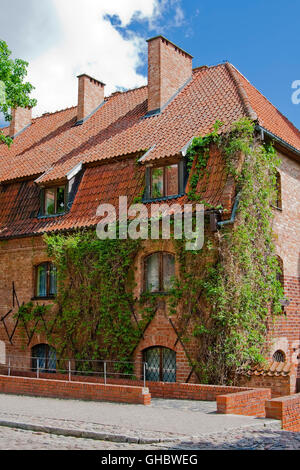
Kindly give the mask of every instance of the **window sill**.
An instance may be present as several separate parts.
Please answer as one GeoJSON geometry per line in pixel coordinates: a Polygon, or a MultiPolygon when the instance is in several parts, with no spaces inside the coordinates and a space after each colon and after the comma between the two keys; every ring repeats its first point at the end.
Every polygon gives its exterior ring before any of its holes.
{"type": "Polygon", "coordinates": [[[51,300],[55,300],[56,296],[52,296],[40,297],[35,297],[37,296],[33,297],[32,296],[31,301],[40,301],[51,300]]]}
{"type": "Polygon", "coordinates": [[[141,293],[145,295],[158,296],[167,296],[171,294],[171,292],[169,291],[162,291],[154,292],[144,291],[141,293]]]}

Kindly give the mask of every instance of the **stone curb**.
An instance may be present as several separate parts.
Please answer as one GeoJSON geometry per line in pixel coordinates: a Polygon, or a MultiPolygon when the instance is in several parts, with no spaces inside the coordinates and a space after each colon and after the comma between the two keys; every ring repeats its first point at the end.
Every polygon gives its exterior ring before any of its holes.
{"type": "Polygon", "coordinates": [[[0,427],[5,427],[24,430],[36,432],[41,432],[69,437],[81,438],[121,443],[150,444],[155,444],[165,442],[175,442],[179,439],[168,438],[164,439],[152,438],[141,438],[123,435],[114,434],[80,430],[76,430],[56,427],[16,422],[5,421],[1,420],[0,423],[0,427]]]}

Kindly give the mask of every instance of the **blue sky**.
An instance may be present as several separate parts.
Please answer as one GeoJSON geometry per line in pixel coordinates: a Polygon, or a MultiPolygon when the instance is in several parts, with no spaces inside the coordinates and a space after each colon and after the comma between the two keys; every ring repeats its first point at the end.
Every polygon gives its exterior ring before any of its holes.
{"type": "Polygon", "coordinates": [[[37,114],[58,109],[75,104],[77,91],[76,74],[84,72],[92,74],[107,83],[107,91],[111,92],[119,87],[128,88],[144,84],[146,79],[146,39],[161,33],[194,56],[194,66],[211,65],[227,60],[234,64],[269,100],[299,128],[300,124],[300,106],[292,103],[292,83],[300,78],[300,43],[299,34],[300,2],[288,0],[284,2],[277,0],[254,0],[250,2],[194,0],[187,1],[173,0],[125,0],[84,0],[28,0],[25,7],[23,0],[15,0],[20,6],[14,23],[15,31],[8,20],[11,14],[11,1],[1,0],[0,38],[6,40],[15,55],[30,61],[29,77],[36,87],[35,95],[39,102],[37,114]]]}

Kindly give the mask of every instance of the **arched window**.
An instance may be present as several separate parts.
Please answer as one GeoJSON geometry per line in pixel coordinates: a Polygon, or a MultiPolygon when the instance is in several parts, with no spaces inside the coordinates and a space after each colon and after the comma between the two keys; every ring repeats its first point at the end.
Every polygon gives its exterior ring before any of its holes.
{"type": "Polygon", "coordinates": [[[279,256],[277,256],[277,259],[279,270],[277,273],[277,279],[281,284],[284,289],[284,267],[282,258],[279,256]]]}
{"type": "Polygon", "coordinates": [[[281,176],[279,172],[277,172],[276,177],[276,197],[275,204],[276,208],[281,209],[282,209],[282,199],[281,182],[281,176]]]}
{"type": "Polygon", "coordinates": [[[273,355],[273,361],[276,362],[285,362],[286,358],[285,353],[283,351],[279,350],[277,350],[273,355]]]}
{"type": "Polygon", "coordinates": [[[36,371],[38,368],[40,372],[51,373],[56,373],[56,350],[52,347],[47,344],[38,344],[32,348],[31,352],[32,360],[32,371],[36,371]]]}
{"type": "Polygon", "coordinates": [[[144,360],[147,364],[146,373],[146,380],[150,381],[159,382],[176,382],[176,355],[175,351],[167,348],[161,347],[153,347],[144,351],[144,360]]]}
{"type": "Polygon", "coordinates": [[[145,290],[149,292],[165,292],[169,291],[172,287],[173,280],[175,275],[175,259],[174,255],[167,253],[162,252],[158,252],[148,256],[145,260],[144,270],[145,272],[145,290]]]}
{"type": "Polygon", "coordinates": [[[36,280],[35,285],[35,296],[38,298],[45,298],[54,297],[57,292],[57,284],[56,267],[50,262],[46,262],[39,265],[35,267],[35,276],[36,280]]]}

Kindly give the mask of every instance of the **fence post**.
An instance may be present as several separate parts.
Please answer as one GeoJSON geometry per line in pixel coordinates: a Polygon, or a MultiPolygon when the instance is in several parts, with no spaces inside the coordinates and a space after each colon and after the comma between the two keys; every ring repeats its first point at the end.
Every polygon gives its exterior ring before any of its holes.
{"type": "Polygon", "coordinates": [[[37,378],[39,378],[39,359],[37,359],[37,378]]]}
{"type": "Polygon", "coordinates": [[[107,382],[107,365],[105,361],[104,363],[104,383],[106,386],[107,382]]]}
{"type": "Polygon", "coordinates": [[[71,374],[72,373],[71,366],[71,361],[68,362],[69,368],[69,381],[70,383],[72,379],[71,374]]]}
{"type": "Polygon", "coordinates": [[[11,374],[11,360],[9,356],[8,363],[8,376],[12,375],[11,374]]]}

